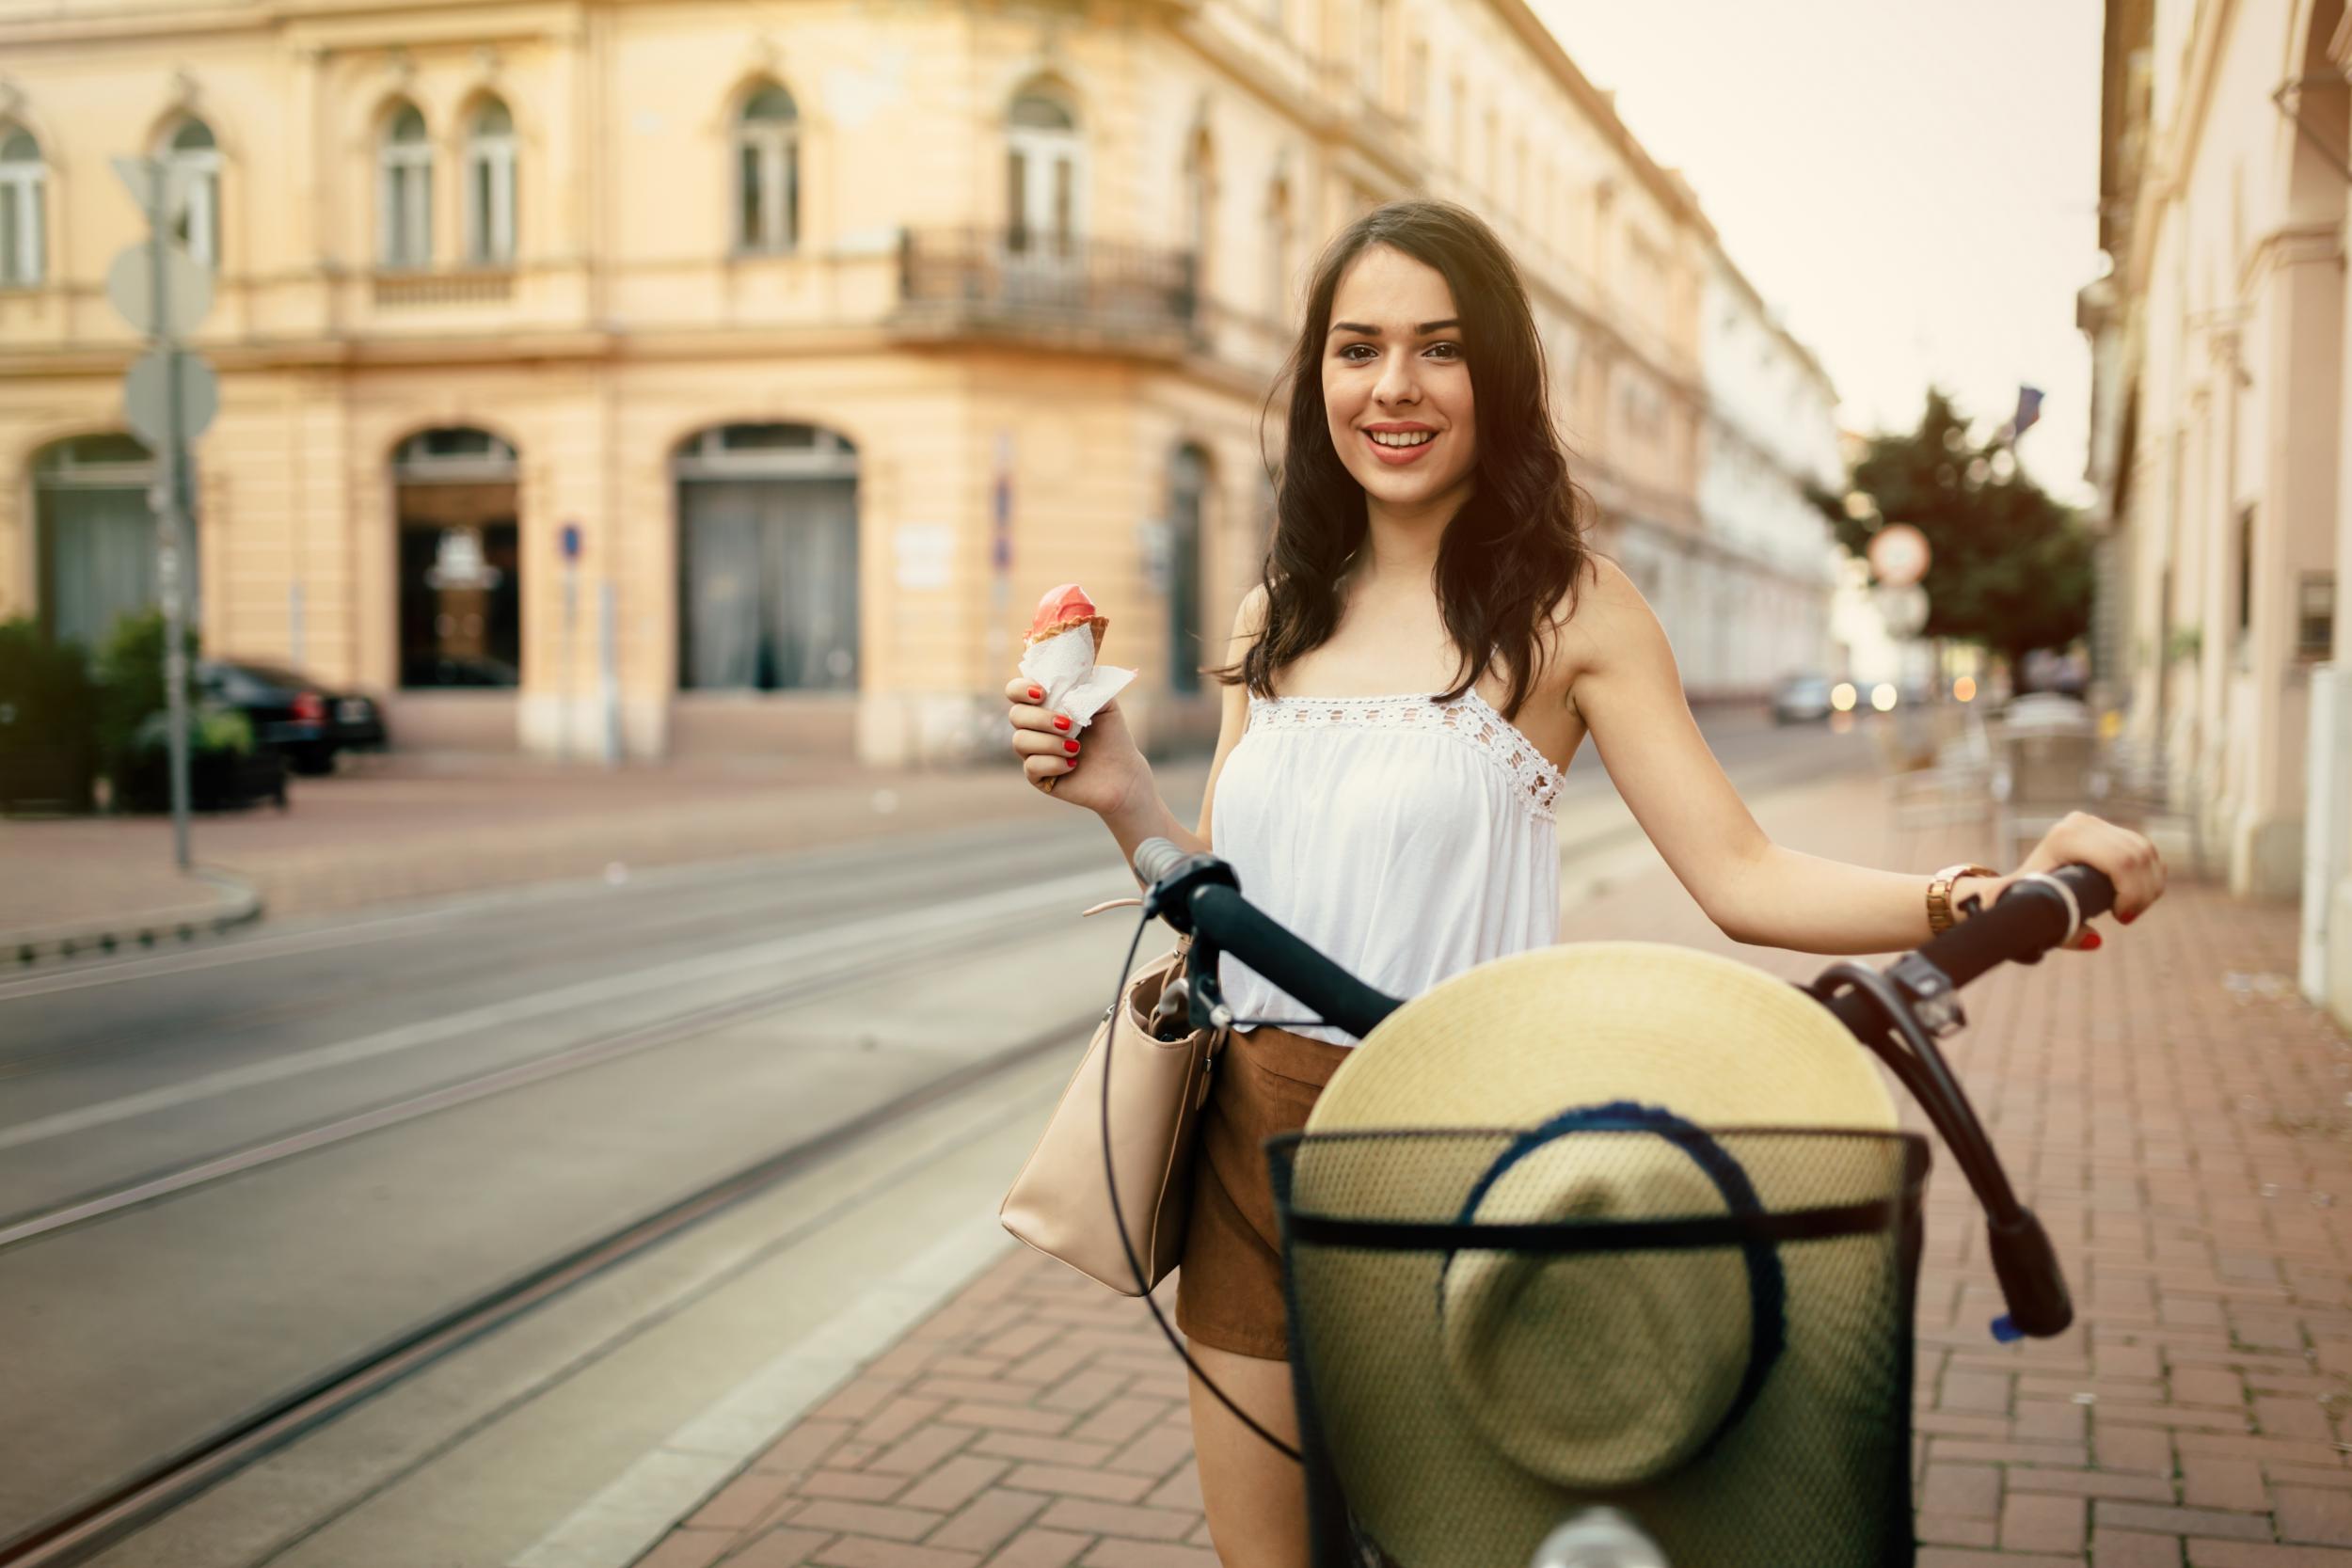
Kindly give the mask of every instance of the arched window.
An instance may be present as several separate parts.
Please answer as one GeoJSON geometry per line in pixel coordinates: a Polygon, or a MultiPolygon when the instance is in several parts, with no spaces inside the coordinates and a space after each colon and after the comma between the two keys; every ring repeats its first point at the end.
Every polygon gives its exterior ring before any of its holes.
{"type": "MultiPolygon", "coordinates": [[[[33,462],[39,614],[52,640],[76,642],[93,652],[104,646],[121,615],[141,613],[158,601],[155,527],[146,496],[158,476],[151,455],[144,445],[126,434],[73,437],[45,448],[33,462]]],[[[199,578],[191,569],[185,580],[192,585],[199,578]]]]}
{"type": "Polygon", "coordinates": [[[27,130],[0,124],[0,286],[30,287],[42,282],[44,272],[43,219],[45,167],[39,144],[27,130]]]}
{"type": "Polygon", "coordinates": [[[791,250],[798,245],[800,181],[797,105],[789,92],[772,82],[751,95],[739,114],[736,135],[738,202],[737,245],[742,251],[778,253],[791,250]]]}
{"type": "Polygon", "coordinates": [[[469,128],[465,155],[465,177],[468,261],[475,265],[502,265],[512,263],[516,251],[516,149],[512,116],[504,103],[493,97],[480,104],[469,128]]]}
{"type": "Polygon", "coordinates": [[[174,219],[174,234],[196,261],[217,270],[220,263],[220,156],[214,135],[202,120],[190,117],[180,121],[167,140],[161,155],[185,194],[183,206],[174,219]]]}
{"type": "Polygon", "coordinates": [[[405,440],[393,454],[391,467],[396,498],[400,682],[405,688],[511,687],[519,684],[521,570],[518,523],[519,467],[516,449],[502,438],[473,426],[426,430],[405,440]]]}
{"type": "Polygon", "coordinates": [[[431,213],[432,151],[422,115],[411,104],[403,104],[388,120],[379,152],[381,261],[388,268],[421,269],[430,266],[432,259],[431,213]]]}
{"type": "Polygon", "coordinates": [[[1014,97],[1008,117],[1008,245],[1013,251],[1066,256],[1072,253],[1081,227],[1081,137],[1071,108],[1041,87],[1031,87],[1014,97]]]}

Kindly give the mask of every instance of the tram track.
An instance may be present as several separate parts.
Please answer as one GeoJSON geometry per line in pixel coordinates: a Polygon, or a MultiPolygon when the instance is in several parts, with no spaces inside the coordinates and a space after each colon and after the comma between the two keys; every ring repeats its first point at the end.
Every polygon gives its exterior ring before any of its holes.
{"type": "Polygon", "coordinates": [[[681,1040],[929,959],[965,956],[1022,940],[1028,934],[1010,925],[991,925],[977,939],[961,931],[854,959],[759,990],[606,1035],[212,1157],[165,1170],[20,1217],[0,1217],[0,1252],[127,1209],[160,1201],[187,1190],[489,1097],[681,1040]]]}
{"type": "Polygon", "coordinates": [[[66,1568],[94,1557],[196,1496],[292,1444],[305,1434],[567,1291],[628,1262],[720,1212],[790,1179],[829,1156],[1081,1037],[1096,1014],[1089,1009],[979,1060],[964,1065],[777,1151],[456,1305],[248,1411],[166,1457],[86,1497],[0,1543],[0,1568],[66,1568]]]}
{"type": "MultiPolygon", "coordinates": [[[[628,910],[628,925],[617,934],[635,954],[664,944],[686,945],[755,922],[808,929],[878,913],[903,903],[934,875],[930,859],[875,868],[868,854],[859,859],[859,884],[848,890],[825,883],[823,908],[787,889],[721,910],[691,909],[648,916],[642,905],[628,910]]],[[[207,1038],[333,1015],[415,990],[413,974],[373,983],[346,981],[319,995],[278,1000],[209,1015],[193,1028],[161,1043],[145,1025],[0,1056],[0,1080],[36,1072],[57,1064],[108,1057],[118,1060],[197,1048],[207,1038]]],[[[441,990],[515,972],[517,966],[579,960],[577,932],[552,929],[536,937],[536,950],[471,959],[461,957],[437,960],[430,978],[441,990]]],[[[418,916],[386,916],[384,931],[298,933],[277,939],[254,958],[303,958],[368,941],[400,940],[417,935],[418,916]]],[[[1020,861],[1024,879],[1039,875],[1035,847],[953,847],[977,885],[1000,885],[1009,879],[986,855],[1020,861]]],[[[823,881],[828,861],[850,861],[848,854],[797,857],[774,873],[800,885],[823,881]]],[[[0,1005],[41,994],[73,976],[42,976],[12,985],[0,981],[0,1005]]],[[[724,893],[748,876],[737,871],[686,889],[694,894],[724,893]]],[[[1098,859],[1091,843],[1073,846],[1068,861],[1073,867],[1098,859]]],[[[183,966],[157,967],[153,978],[183,973],[183,966]]],[[[675,888],[654,889],[653,897],[667,896],[675,888]]]]}

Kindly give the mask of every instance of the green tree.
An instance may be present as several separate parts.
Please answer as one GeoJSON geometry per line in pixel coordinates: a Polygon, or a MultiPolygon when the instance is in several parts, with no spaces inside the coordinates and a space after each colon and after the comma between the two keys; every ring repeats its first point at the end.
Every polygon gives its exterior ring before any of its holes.
{"type": "Polygon", "coordinates": [[[1944,392],[1931,388],[1920,423],[1913,432],[1874,436],[1851,474],[1851,489],[1869,498],[1875,514],[1856,518],[1842,498],[1815,489],[1813,497],[1847,550],[1863,557],[1875,531],[1892,522],[1909,522],[1926,537],[1932,558],[1923,579],[1931,610],[1922,635],[1981,643],[2017,670],[2028,650],[2062,647],[2085,634],[2090,626],[2093,585],[2092,543],[2076,517],[2019,470],[2001,438],[1981,444],[1970,440],[1966,419],[1944,392]]]}

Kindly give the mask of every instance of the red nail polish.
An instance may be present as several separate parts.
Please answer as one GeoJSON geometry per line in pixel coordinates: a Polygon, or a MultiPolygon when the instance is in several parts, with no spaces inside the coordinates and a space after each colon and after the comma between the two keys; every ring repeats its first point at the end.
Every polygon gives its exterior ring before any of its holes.
{"type": "Polygon", "coordinates": [[[1074,739],[1065,741],[1065,749],[1068,753],[1076,754],[1080,750],[1080,742],[1074,739]]]}
{"type": "Polygon", "coordinates": [[[1057,716],[1054,721],[1054,724],[1057,729],[1064,731],[1069,730],[1072,721],[1066,716],[1057,716]]]}
{"type": "Polygon", "coordinates": [[[2119,922],[2124,925],[2129,925],[2137,917],[2137,911],[2130,913],[2122,914],[2118,916],[2119,922]]]}
{"type": "Polygon", "coordinates": [[[2094,950],[2103,945],[2103,939],[2095,930],[2086,933],[2080,947],[2086,951],[2094,950]]]}
{"type": "Polygon", "coordinates": [[[1041,699],[1043,694],[1041,689],[1032,686],[1028,690],[1028,696],[1032,701],[1041,699]]]}

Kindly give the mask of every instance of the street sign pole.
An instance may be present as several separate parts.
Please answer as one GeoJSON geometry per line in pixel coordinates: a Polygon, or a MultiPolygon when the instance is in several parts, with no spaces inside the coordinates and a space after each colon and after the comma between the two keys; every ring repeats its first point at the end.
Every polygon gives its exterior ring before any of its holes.
{"type": "Polygon", "coordinates": [[[167,692],[171,807],[176,864],[183,873],[190,869],[189,818],[190,815],[189,745],[184,635],[187,617],[182,578],[185,538],[184,527],[185,416],[175,341],[167,297],[166,245],[167,225],[160,170],[147,181],[153,328],[167,356],[167,438],[164,444],[162,485],[164,504],[158,513],[159,588],[163,596],[166,624],[165,675],[167,692]]]}
{"type": "Polygon", "coordinates": [[[175,209],[184,195],[185,172],[151,158],[117,157],[111,163],[148,221],[148,239],[119,254],[108,270],[107,292],[118,310],[151,345],[124,379],[126,421],[158,454],[159,481],[150,497],[156,521],[157,579],[167,629],[164,660],[175,862],[183,872],[190,868],[189,822],[190,800],[187,635],[190,518],[196,499],[188,445],[209,426],[218,407],[217,382],[206,361],[181,349],[181,338],[208,313],[213,294],[213,276],[170,242],[169,230],[175,209]]]}

